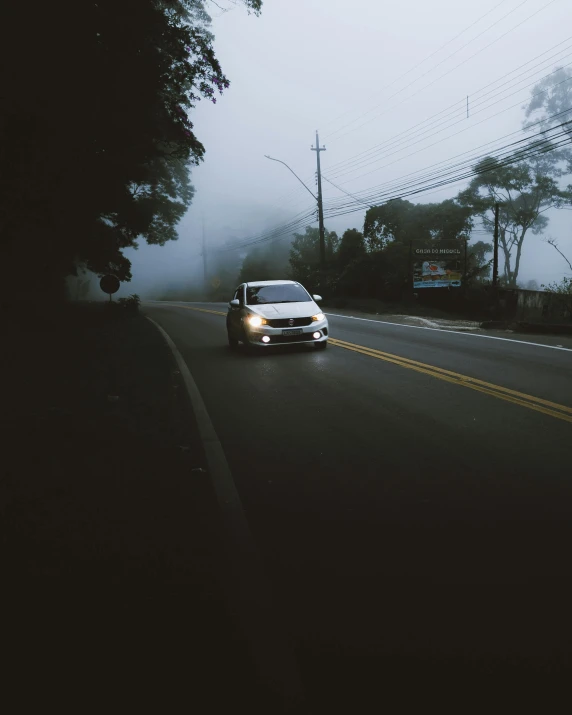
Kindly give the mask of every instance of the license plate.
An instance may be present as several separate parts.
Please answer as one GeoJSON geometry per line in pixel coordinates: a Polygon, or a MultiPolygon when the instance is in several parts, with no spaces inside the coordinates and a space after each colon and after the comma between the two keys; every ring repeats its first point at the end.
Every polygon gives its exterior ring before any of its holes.
{"type": "Polygon", "coordinates": [[[303,333],[304,332],[300,329],[292,329],[288,330],[284,330],[282,331],[282,335],[299,335],[303,333]]]}

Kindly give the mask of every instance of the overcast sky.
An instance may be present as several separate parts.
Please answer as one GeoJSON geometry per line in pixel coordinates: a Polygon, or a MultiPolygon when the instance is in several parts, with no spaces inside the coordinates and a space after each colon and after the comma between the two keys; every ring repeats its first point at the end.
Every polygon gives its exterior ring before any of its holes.
{"type": "MultiPolygon", "coordinates": [[[[572,62],[572,32],[570,0],[430,0],[402,0],[393,3],[376,0],[266,0],[259,19],[237,6],[224,13],[211,3],[216,54],[232,86],[214,105],[203,100],[192,113],[196,133],[207,149],[204,164],[194,171],[195,201],[179,228],[180,241],[161,247],[142,246],[127,253],[133,264],[134,279],[126,292],[142,292],[146,285],[200,274],[203,216],[207,243],[213,245],[228,237],[247,239],[314,207],[310,195],[282,165],[266,160],[265,153],[284,161],[314,190],[316,154],[310,151],[317,128],[327,151],[321,155],[323,174],[350,194],[393,181],[520,130],[531,85],[553,70],[572,62]],[[359,156],[356,164],[342,164],[377,146],[377,153],[359,156]],[[470,116],[466,118],[465,96],[469,96],[470,116]]],[[[562,277],[568,267],[553,249],[531,234],[525,240],[520,279],[544,282],[562,277]]],[[[571,211],[552,212],[546,234],[558,238],[562,251],[572,256],[571,211]]],[[[346,228],[362,228],[365,210],[326,221],[326,227],[342,233],[346,228]]],[[[466,184],[458,184],[416,196],[415,201],[428,202],[453,197],[466,184]]],[[[324,180],[324,204],[344,198],[344,194],[324,180]]],[[[514,135],[498,145],[520,138],[514,135]]]]}

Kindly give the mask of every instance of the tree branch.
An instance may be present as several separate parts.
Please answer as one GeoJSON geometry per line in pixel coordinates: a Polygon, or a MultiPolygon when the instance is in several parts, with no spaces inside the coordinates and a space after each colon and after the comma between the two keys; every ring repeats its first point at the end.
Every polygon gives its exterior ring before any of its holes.
{"type": "Polygon", "coordinates": [[[569,266],[572,272],[572,264],[568,258],[562,253],[558,247],[557,243],[555,239],[547,239],[546,242],[550,245],[562,256],[569,266]]]}

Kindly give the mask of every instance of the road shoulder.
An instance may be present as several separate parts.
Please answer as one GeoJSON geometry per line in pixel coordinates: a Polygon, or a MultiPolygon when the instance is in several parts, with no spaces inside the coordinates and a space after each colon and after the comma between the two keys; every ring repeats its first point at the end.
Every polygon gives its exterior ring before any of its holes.
{"type": "Polygon", "coordinates": [[[109,322],[102,306],[72,306],[52,316],[14,316],[6,328],[12,350],[8,360],[9,387],[2,414],[8,468],[2,483],[0,498],[4,595],[12,616],[6,642],[12,649],[13,678],[40,680],[48,693],[61,688],[60,675],[65,671],[70,709],[79,707],[87,691],[108,700],[110,694],[127,696],[131,705],[182,701],[209,713],[228,705],[228,698],[248,699],[250,666],[227,608],[220,575],[227,569],[219,512],[205,466],[205,456],[180,375],[160,334],[143,316],[109,322]]]}

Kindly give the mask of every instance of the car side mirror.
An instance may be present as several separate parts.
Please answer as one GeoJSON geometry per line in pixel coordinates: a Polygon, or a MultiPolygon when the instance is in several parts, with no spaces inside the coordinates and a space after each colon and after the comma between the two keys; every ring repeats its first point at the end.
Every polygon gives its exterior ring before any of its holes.
{"type": "Polygon", "coordinates": [[[312,297],[315,302],[319,302],[322,301],[322,296],[318,295],[313,295],[312,297]]]}
{"type": "Polygon", "coordinates": [[[240,307],[240,303],[239,300],[235,299],[234,299],[229,302],[229,308],[238,308],[240,307]]]}

